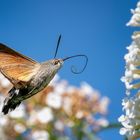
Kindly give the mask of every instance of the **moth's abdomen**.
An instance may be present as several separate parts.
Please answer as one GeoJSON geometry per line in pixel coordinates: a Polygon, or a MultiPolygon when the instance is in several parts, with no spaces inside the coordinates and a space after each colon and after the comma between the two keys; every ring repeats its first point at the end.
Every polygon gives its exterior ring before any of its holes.
{"type": "Polygon", "coordinates": [[[19,90],[18,90],[14,88],[12,88],[9,92],[9,93],[8,97],[5,98],[4,103],[2,110],[3,113],[6,114],[10,111],[15,109],[16,107],[20,105],[21,102],[18,100],[16,100],[16,96],[18,95],[19,90]]]}

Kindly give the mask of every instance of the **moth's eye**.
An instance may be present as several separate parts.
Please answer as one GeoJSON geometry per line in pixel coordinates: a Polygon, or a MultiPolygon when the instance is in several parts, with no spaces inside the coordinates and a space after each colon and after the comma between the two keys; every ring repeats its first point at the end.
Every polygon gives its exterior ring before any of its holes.
{"type": "Polygon", "coordinates": [[[54,61],[54,65],[56,65],[60,62],[57,60],[56,60],[54,61]]]}

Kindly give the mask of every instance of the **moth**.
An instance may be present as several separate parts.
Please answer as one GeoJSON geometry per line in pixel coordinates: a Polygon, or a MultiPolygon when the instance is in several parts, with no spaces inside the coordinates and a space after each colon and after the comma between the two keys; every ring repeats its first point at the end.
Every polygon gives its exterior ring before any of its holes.
{"type": "Polygon", "coordinates": [[[86,67],[88,60],[87,56],[85,55],[76,55],[68,57],[62,58],[56,58],[57,53],[59,46],[61,35],[60,35],[58,40],[56,49],[54,57],[54,59],[49,60],[45,62],[40,63],[30,58],[19,53],[3,44],[0,43],[0,71],[13,85],[12,89],[8,92],[8,96],[5,98],[2,110],[3,114],[7,114],[8,112],[13,110],[18,106],[19,106],[22,101],[36,94],[45,88],[50,82],[63,65],[64,61],[74,57],[79,57],[81,56],[86,58],[86,62],[84,67],[83,67],[82,71],[79,72],[75,71],[74,67],[71,69],[73,73],[77,74],[83,72],[86,67]]]}

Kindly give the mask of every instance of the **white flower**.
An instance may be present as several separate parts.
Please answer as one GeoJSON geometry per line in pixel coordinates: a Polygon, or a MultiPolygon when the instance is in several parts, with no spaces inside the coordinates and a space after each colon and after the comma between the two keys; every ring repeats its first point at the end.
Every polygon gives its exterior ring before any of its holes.
{"type": "Polygon", "coordinates": [[[1,81],[5,78],[1,72],[0,75],[0,81],[1,81]]]}
{"type": "Polygon", "coordinates": [[[0,115],[0,124],[1,126],[5,126],[8,122],[8,118],[6,116],[2,115],[0,115]]]}
{"type": "Polygon", "coordinates": [[[33,140],[49,140],[49,133],[47,131],[41,130],[37,130],[33,132],[32,135],[33,140]]]}
{"type": "Polygon", "coordinates": [[[140,114],[140,98],[138,95],[134,97],[131,97],[123,99],[122,103],[123,107],[123,110],[125,110],[125,115],[121,115],[119,119],[118,120],[123,126],[123,128],[121,128],[120,133],[121,134],[127,135],[127,137],[130,137],[135,136],[136,132],[137,132],[140,125],[140,116],[139,118],[140,114]]]}
{"type": "Polygon", "coordinates": [[[120,134],[123,135],[128,135],[130,130],[125,128],[121,128],[120,130],[120,134]]]}
{"type": "Polygon", "coordinates": [[[63,107],[64,111],[68,114],[71,114],[72,112],[72,100],[68,97],[64,97],[63,102],[63,107]]]}
{"type": "Polygon", "coordinates": [[[76,114],[76,118],[81,119],[84,115],[83,111],[79,110],[76,114]]]}
{"type": "Polygon", "coordinates": [[[62,102],[62,97],[58,94],[51,92],[46,96],[46,104],[53,108],[57,109],[61,108],[62,102]]]}
{"type": "MultiPolygon", "coordinates": [[[[124,82],[126,87],[126,91],[127,97],[122,100],[123,111],[125,111],[124,115],[121,115],[119,119],[118,120],[123,126],[120,130],[120,134],[123,135],[125,135],[130,139],[135,137],[138,131],[140,131],[140,91],[139,93],[140,85],[140,32],[134,32],[132,36],[132,43],[127,47],[128,51],[124,58],[126,63],[125,69],[126,67],[125,74],[121,79],[123,83],[124,82]],[[132,92],[135,91],[135,96],[131,97],[130,98],[130,93],[132,92]]],[[[131,10],[133,14],[132,18],[131,19],[127,25],[134,26],[140,26],[140,1],[139,1],[135,10],[131,10]]]]}
{"type": "Polygon", "coordinates": [[[19,133],[23,133],[26,129],[24,125],[19,123],[18,123],[14,125],[14,130],[19,133]]]}
{"type": "Polygon", "coordinates": [[[60,81],[56,84],[54,89],[54,93],[62,95],[63,94],[67,91],[67,87],[68,85],[67,81],[63,80],[60,81]]]}
{"type": "Polygon", "coordinates": [[[102,99],[101,97],[100,104],[100,108],[101,112],[105,114],[106,112],[107,114],[107,110],[109,102],[110,102],[108,97],[103,97],[102,99]]]}
{"type": "Polygon", "coordinates": [[[71,85],[67,87],[66,92],[67,94],[71,94],[77,90],[78,89],[74,86],[71,86],[71,85]]]}
{"type": "Polygon", "coordinates": [[[9,113],[9,116],[12,118],[25,118],[26,117],[25,106],[22,104],[14,110],[9,113]]]}
{"type": "Polygon", "coordinates": [[[133,41],[129,47],[127,47],[128,51],[128,52],[125,56],[126,66],[125,77],[124,75],[121,79],[123,83],[124,81],[127,90],[126,91],[127,95],[131,94],[130,93],[131,88],[132,89],[136,89],[140,88],[140,84],[137,82],[133,82],[135,79],[135,81],[140,79],[140,70],[138,66],[140,66],[140,32],[135,32],[132,37],[133,41]]]}
{"type": "Polygon", "coordinates": [[[2,82],[1,81],[1,86],[5,88],[8,88],[11,84],[8,79],[4,78],[2,82]]]}
{"type": "Polygon", "coordinates": [[[32,125],[34,125],[36,123],[37,119],[37,112],[33,110],[30,112],[30,114],[27,120],[27,124],[32,125]]]}
{"type": "Polygon", "coordinates": [[[53,120],[53,114],[51,108],[47,107],[44,107],[42,110],[38,111],[37,116],[38,121],[40,121],[42,123],[47,123],[53,120]]]}
{"type": "Polygon", "coordinates": [[[6,78],[4,76],[1,72],[0,75],[0,84],[3,88],[7,88],[11,85],[10,81],[6,78]]]}
{"type": "Polygon", "coordinates": [[[3,105],[5,97],[1,94],[0,95],[0,110],[2,110],[3,105]]]}
{"type": "Polygon", "coordinates": [[[119,116],[121,117],[117,120],[120,122],[121,122],[124,127],[128,129],[132,129],[133,127],[131,124],[132,120],[131,122],[131,119],[129,119],[129,116],[121,115],[123,116],[119,116]]]}
{"type": "MultiPolygon", "coordinates": [[[[4,114],[0,112],[0,126],[3,126],[7,124],[8,122],[8,117],[4,115],[2,115],[4,114]]],[[[0,94],[0,109],[1,111],[3,106],[4,100],[6,98],[3,98],[5,97],[0,94]]]]}
{"type": "MultiPolygon", "coordinates": [[[[140,43],[140,31],[135,31],[132,36],[132,38],[134,41],[132,44],[132,51],[134,49],[135,50],[136,49],[138,53],[139,51],[140,45],[139,47],[140,43]]],[[[129,51],[131,51],[130,49],[129,51]]]]}
{"type": "Polygon", "coordinates": [[[106,127],[110,124],[109,123],[105,118],[101,118],[96,121],[96,122],[99,126],[106,127]]]}
{"type": "Polygon", "coordinates": [[[59,120],[55,122],[54,125],[55,129],[59,131],[63,131],[64,129],[64,125],[62,121],[59,120]]]}
{"type": "Polygon", "coordinates": [[[135,10],[131,10],[131,11],[133,15],[130,20],[127,24],[127,26],[140,26],[140,2],[137,3],[137,8],[135,10]]]}
{"type": "Polygon", "coordinates": [[[123,109],[128,109],[132,108],[134,103],[133,100],[132,100],[127,97],[122,100],[123,109]]]}
{"type": "Polygon", "coordinates": [[[81,85],[80,89],[81,93],[80,94],[84,96],[87,96],[94,99],[94,100],[98,100],[100,96],[99,92],[91,87],[88,83],[84,82],[82,82],[81,85]]]}
{"type": "Polygon", "coordinates": [[[90,95],[94,93],[94,89],[87,83],[86,82],[82,82],[81,85],[80,89],[82,93],[84,93],[86,95],[90,95]]]}

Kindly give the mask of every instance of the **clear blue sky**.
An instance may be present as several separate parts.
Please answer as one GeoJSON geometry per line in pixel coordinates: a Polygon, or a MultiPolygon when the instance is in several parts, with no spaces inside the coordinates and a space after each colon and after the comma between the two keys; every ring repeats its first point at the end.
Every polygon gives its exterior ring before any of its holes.
{"type": "MultiPolygon", "coordinates": [[[[62,78],[67,79],[70,83],[78,86],[81,81],[86,81],[101,92],[104,95],[108,96],[111,100],[108,118],[111,122],[116,122],[118,118],[122,113],[121,106],[121,100],[125,95],[125,91],[123,83],[121,83],[120,78],[124,72],[124,64],[123,55],[127,52],[125,48],[131,41],[130,37],[134,29],[125,26],[126,22],[131,18],[130,8],[135,8],[137,0],[101,0],[103,1],[95,0],[19,0],[0,0],[0,42],[5,43],[20,52],[40,62],[44,61],[53,57],[58,35],[62,34],[61,46],[58,55],[59,57],[68,56],[81,53],[86,54],[89,58],[88,68],[81,74],[75,75],[70,72],[70,64],[76,64],[80,68],[83,63],[82,59],[74,59],[66,63],[63,68],[59,73],[62,78]]],[[[113,137],[114,140],[123,139],[119,134],[118,129],[113,131],[107,131],[102,134],[102,140],[108,140],[113,137]]]]}

